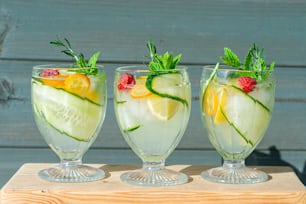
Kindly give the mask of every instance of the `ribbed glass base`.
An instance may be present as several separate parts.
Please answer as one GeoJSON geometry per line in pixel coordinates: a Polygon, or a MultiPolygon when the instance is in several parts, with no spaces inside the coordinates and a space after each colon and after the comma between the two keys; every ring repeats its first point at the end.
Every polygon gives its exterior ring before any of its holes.
{"type": "Polygon", "coordinates": [[[120,177],[122,181],[133,185],[148,186],[166,186],[177,185],[182,184],[188,182],[188,176],[182,173],[167,169],[164,168],[163,163],[157,164],[159,163],[154,163],[148,164],[150,163],[145,163],[142,169],[139,169],[132,171],[124,173],[120,177]]]}
{"type": "Polygon", "coordinates": [[[75,165],[77,164],[70,165],[67,163],[64,164],[62,163],[57,166],[41,170],[38,174],[40,178],[50,181],[55,182],[62,182],[71,183],[86,182],[95,181],[101,179],[105,177],[105,173],[103,170],[80,164],[75,165]]]}
{"type": "Polygon", "coordinates": [[[246,184],[263,182],[267,180],[268,180],[268,176],[265,172],[258,170],[246,167],[244,163],[244,161],[235,162],[231,161],[225,161],[222,167],[219,167],[207,170],[202,172],[201,175],[204,179],[214,182],[222,183],[237,184],[246,184]]]}

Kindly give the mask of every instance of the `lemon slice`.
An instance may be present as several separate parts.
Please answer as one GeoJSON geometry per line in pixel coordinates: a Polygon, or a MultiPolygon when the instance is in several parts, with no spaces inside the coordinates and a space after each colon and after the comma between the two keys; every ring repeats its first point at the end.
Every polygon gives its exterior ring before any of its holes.
{"type": "Polygon", "coordinates": [[[222,107],[224,107],[227,103],[227,94],[228,96],[226,89],[222,89],[221,93],[220,94],[220,98],[218,103],[217,110],[215,115],[215,119],[214,120],[215,124],[222,124],[226,122],[227,121],[225,117],[223,112],[222,111],[222,107]]]}
{"type": "Polygon", "coordinates": [[[179,109],[182,104],[179,102],[175,100],[155,95],[150,95],[152,96],[148,97],[147,102],[148,107],[152,114],[162,121],[167,121],[171,119],[176,113],[179,109]]]}
{"type": "Polygon", "coordinates": [[[213,88],[209,87],[207,87],[203,96],[202,104],[202,108],[205,112],[206,114],[211,116],[215,115],[218,109],[219,101],[218,96],[216,92],[213,88]]]}
{"type": "Polygon", "coordinates": [[[220,90],[220,89],[209,87],[207,87],[204,94],[203,93],[202,108],[208,116],[214,116],[214,123],[217,124],[221,124],[227,121],[223,114],[221,110],[221,107],[225,106],[227,102],[227,95],[225,87],[220,90]]]}

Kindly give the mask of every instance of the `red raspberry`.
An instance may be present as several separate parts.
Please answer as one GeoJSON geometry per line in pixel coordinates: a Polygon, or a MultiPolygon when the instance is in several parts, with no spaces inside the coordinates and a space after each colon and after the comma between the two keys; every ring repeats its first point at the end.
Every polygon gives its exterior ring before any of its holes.
{"type": "Polygon", "coordinates": [[[125,74],[121,76],[117,85],[118,89],[121,90],[126,91],[130,90],[131,86],[131,85],[135,85],[136,82],[133,75],[126,73],[125,74]]]}
{"type": "Polygon", "coordinates": [[[42,77],[47,77],[58,76],[60,74],[58,70],[50,68],[46,68],[46,70],[45,68],[41,74],[42,77]]]}
{"type": "Polygon", "coordinates": [[[250,77],[244,76],[238,78],[238,82],[242,90],[246,93],[248,93],[252,91],[257,83],[255,79],[250,77]]]}

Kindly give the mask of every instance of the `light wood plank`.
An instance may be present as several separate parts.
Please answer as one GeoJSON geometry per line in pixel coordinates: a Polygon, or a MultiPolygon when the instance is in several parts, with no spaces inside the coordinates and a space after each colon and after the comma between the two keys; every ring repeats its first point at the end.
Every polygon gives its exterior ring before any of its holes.
{"type": "MultiPolygon", "coordinates": [[[[43,163],[48,162],[54,163],[59,162],[58,157],[52,152],[50,148],[4,148],[0,148],[0,189],[18,169],[22,165],[25,163],[43,163]]],[[[306,184],[306,167],[305,152],[301,151],[287,151],[275,149],[271,149],[271,151],[255,151],[252,155],[247,158],[246,163],[247,165],[272,166],[289,166],[294,169],[295,172],[303,183],[306,184]]],[[[140,159],[129,149],[105,149],[91,149],[84,154],[83,162],[88,163],[126,164],[141,164],[140,159]]],[[[193,150],[189,149],[185,150],[177,149],[165,160],[167,165],[181,164],[198,165],[221,165],[221,158],[215,150],[193,150]]]]}
{"type": "MultiPolygon", "coordinates": [[[[0,148],[0,189],[18,169],[22,165],[25,163],[40,163],[49,162],[54,163],[59,162],[58,157],[53,153],[51,149],[47,148],[40,149],[26,148],[0,148]]],[[[120,164],[141,164],[141,160],[129,149],[91,149],[84,154],[83,162],[88,163],[95,163],[120,164]]],[[[221,165],[221,159],[215,150],[175,150],[169,157],[166,161],[166,164],[191,164],[195,165],[198,164],[221,165]]]]}
{"type": "Polygon", "coordinates": [[[88,1],[72,0],[67,1],[59,0],[51,0],[40,2],[33,0],[1,0],[1,14],[10,17],[0,21],[0,28],[5,26],[8,22],[10,31],[5,34],[2,49],[1,57],[5,58],[50,59],[67,59],[48,44],[49,41],[54,39],[56,34],[69,38],[76,49],[84,51],[86,56],[92,54],[93,50],[100,50],[103,54],[102,59],[108,61],[131,61],[143,62],[147,53],[145,44],[149,38],[154,39],[160,51],[168,50],[177,53],[183,53],[183,63],[213,63],[217,61],[222,53],[224,45],[230,47],[238,53],[243,58],[251,44],[255,42],[266,48],[266,55],[269,61],[275,60],[277,64],[305,66],[306,62],[304,45],[306,44],[306,28],[304,24],[306,20],[306,2],[301,0],[287,0],[269,1],[257,0],[247,1],[243,0],[223,1],[218,0],[194,1],[171,0],[165,1],[136,0],[128,1],[121,0],[117,1],[107,0],[103,1],[95,0],[88,1]]]}
{"type": "Polygon", "coordinates": [[[269,173],[271,179],[266,182],[257,184],[226,185],[214,183],[203,180],[199,175],[202,171],[212,166],[202,166],[178,165],[168,166],[168,168],[185,173],[190,177],[190,181],[186,184],[174,186],[158,188],[154,187],[142,187],[129,185],[121,182],[119,177],[122,173],[139,167],[140,166],[117,165],[105,165],[101,164],[91,165],[106,170],[109,176],[102,180],[94,182],[73,184],[74,183],[53,183],[41,180],[37,176],[37,171],[53,164],[25,164],[20,169],[2,189],[2,204],[8,204],[12,203],[16,204],[25,202],[38,203],[88,203],[137,203],[141,202],[150,203],[214,203],[229,203],[238,202],[242,200],[246,203],[305,203],[306,199],[306,189],[299,181],[290,168],[282,167],[261,167],[257,168],[269,173]]]}

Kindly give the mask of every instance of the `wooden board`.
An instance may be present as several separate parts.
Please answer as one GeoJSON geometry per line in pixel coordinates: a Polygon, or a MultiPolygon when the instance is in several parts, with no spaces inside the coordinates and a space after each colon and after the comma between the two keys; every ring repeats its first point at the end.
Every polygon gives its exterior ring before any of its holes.
{"type": "Polygon", "coordinates": [[[181,185],[166,187],[143,187],[122,183],[119,177],[123,172],[134,169],[140,166],[120,165],[101,165],[97,164],[91,165],[100,168],[107,172],[107,178],[95,182],[72,184],[74,183],[54,183],[42,180],[37,177],[37,172],[41,169],[55,164],[31,164],[29,163],[22,166],[16,174],[12,178],[2,189],[2,204],[37,203],[54,203],[59,204],[70,203],[79,204],[84,203],[88,204],[97,203],[165,203],[230,203],[234,203],[243,200],[243,203],[290,203],[294,204],[306,202],[306,189],[300,182],[290,168],[284,167],[262,167],[258,168],[269,173],[270,178],[267,182],[256,184],[242,184],[238,185],[213,183],[202,179],[199,174],[204,170],[211,167],[205,166],[178,165],[168,166],[168,168],[186,173],[190,178],[188,183],[181,185]]]}
{"type": "MultiPolygon", "coordinates": [[[[47,162],[50,163],[59,162],[58,158],[50,148],[0,148],[0,155],[4,155],[0,159],[0,188],[7,182],[24,163],[43,163],[47,162]]],[[[274,149],[267,151],[256,151],[250,156],[246,160],[247,165],[268,166],[290,166],[302,181],[306,184],[306,162],[301,161],[301,158],[305,158],[305,153],[302,151],[289,151],[274,149]]],[[[218,153],[212,149],[184,149],[186,150],[176,149],[166,160],[167,165],[183,164],[196,165],[221,165],[222,161],[218,153]]],[[[83,161],[87,163],[126,164],[140,164],[141,160],[133,153],[131,149],[104,149],[97,148],[91,149],[83,156],[83,161]]]]}

